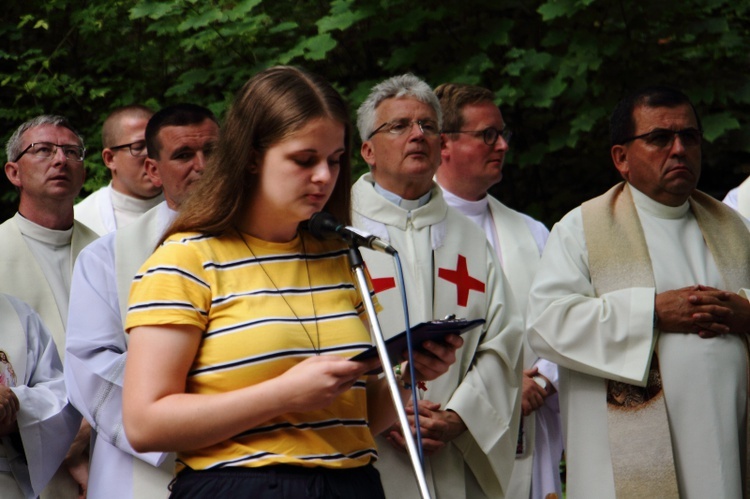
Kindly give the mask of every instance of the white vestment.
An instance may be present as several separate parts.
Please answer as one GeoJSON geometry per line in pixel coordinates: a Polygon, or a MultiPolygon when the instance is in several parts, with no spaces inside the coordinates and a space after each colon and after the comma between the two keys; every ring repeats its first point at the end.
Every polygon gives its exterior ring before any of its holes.
{"type": "MultiPolygon", "coordinates": [[[[85,246],[98,237],[95,233],[79,222],[74,221],[70,245],[70,267],[62,270],[66,275],[46,275],[43,269],[49,266],[39,262],[21,232],[16,219],[21,214],[19,214],[0,225],[0,272],[4,278],[0,280],[0,292],[17,297],[32,307],[41,317],[45,325],[50,332],[57,347],[60,358],[64,358],[65,332],[65,317],[68,311],[60,309],[58,303],[68,303],[68,296],[59,296],[66,291],[51,283],[67,281],[72,274],[74,262],[78,254],[85,246]]],[[[78,487],[66,470],[61,470],[54,478],[49,487],[44,491],[43,499],[71,498],[77,497],[78,487]]]]}
{"type": "Polygon", "coordinates": [[[726,287],[688,203],[678,207],[669,207],[656,202],[630,187],[652,264],[655,288],[626,288],[596,296],[589,272],[587,251],[580,207],[569,213],[553,228],[530,294],[527,319],[529,342],[540,355],[558,364],[560,373],[559,392],[565,439],[568,497],[606,499],[616,497],[607,424],[606,378],[644,387],[654,349],[658,349],[660,369],[680,494],[682,498],[742,498],[742,466],[746,439],[747,359],[743,340],[734,334],[705,340],[694,334],[658,332],[653,325],[655,294],[700,283],[722,289],[726,287]]]}
{"type": "Polygon", "coordinates": [[[145,200],[135,198],[114,191],[111,183],[95,191],[74,206],[74,218],[87,226],[99,235],[103,235],[125,226],[120,219],[131,220],[135,217],[146,212],[163,201],[163,193],[153,198],[145,200]],[[123,210],[118,218],[117,203],[113,196],[118,196],[123,199],[124,205],[119,209],[123,210]]]}
{"type": "MultiPolygon", "coordinates": [[[[444,189],[444,195],[447,203],[465,215],[481,227],[497,253],[519,309],[525,312],[530,286],[539,264],[541,254],[549,234],[548,230],[543,224],[524,214],[511,209],[489,194],[479,201],[468,201],[458,197],[444,189]]],[[[507,497],[514,499],[543,499],[552,492],[562,499],[562,494],[559,467],[562,454],[562,438],[558,396],[556,393],[546,399],[544,406],[523,418],[522,454],[517,454],[507,497]]],[[[526,342],[524,342],[524,369],[530,369],[535,366],[557,389],[557,368],[555,364],[537,356],[526,342]]]]}
{"type": "Polygon", "coordinates": [[[64,356],[65,332],[65,323],[63,319],[68,311],[59,309],[58,302],[67,303],[67,297],[57,297],[49,280],[62,281],[69,279],[73,271],[73,263],[78,254],[87,244],[96,239],[97,235],[80,223],[74,222],[70,246],[70,268],[63,270],[68,276],[47,276],[20,231],[16,218],[21,216],[17,215],[0,225],[0,272],[4,278],[0,280],[0,292],[15,296],[30,305],[42,318],[47,328],[51,332],[61,358],[64,356]]]}
{"type": "Polygon", "coordinates": [[[80,426],[81,417],[67,401],[61,363],[54,342],[38,316],[30,307],[14,297],[0,294],[0,350],[2,354],[3,375],[0,383],[9,386],[19,400],[19,411],[17,415],[18,433],[22,450],[10,435],[0,438],[0,496],[4,499],[31,499],[37,497],[59,468],[80,426]]]}
{"type": "MultiPolygon", "coordinates": [[[[457,359],[446,374],[428,384],[422,398],[441,404],[441,409],[455,411],[467,426],[468,430],[424,461],[426,477],[433,498],[501,498],[506,493],[513,464],[520,417],[520,388],[522,336],[522,319],[515,306],[494,252],[480,229],[459,213],[447,206],[439,188],[434,185],[429,203],[412,211],[406,211],[377,193],[368,173],[353,186],[353,216],[355,225],[390,242],[398,250],[403,267],[411,325],[455,314],[456,318],[487,319],[485,324],[463,335],[464,345],[457,353],[457,359]]],[[[383,254],[365,250],[363,254],[382,309],[379,319],[386,338],[405,329],[405,325],[393,259],[383,254]]],[[[393,449],[385,439],[378,438],[379,459],[376,464],[388,498],[411,498],[419,496],[408,454],[393,449]]]]}
{"type": "Polygon", "coordinates": [[[750,219],[750,176],[737,187],[729,191],[723,201],[723,202],[737,211],[745,218],[750,219]]]}
{"type": "Polygon", "coordinates": [[[145,214],[131,225],[104,236],[81,252],[74,271],[66,346],[65,375],[70,400],[89,422],[93,429],[89,499],[147,499],[168,497],[167,487],[173,476],[175,455],[157,452],[138,453],[133,450],[126,438],[122,422],[122,389],[125,363],[127,356],[127,335],[124,330],[124,312],[132,279],[139,268],[152,252],[175,213],[164,202],[145,214]]]}

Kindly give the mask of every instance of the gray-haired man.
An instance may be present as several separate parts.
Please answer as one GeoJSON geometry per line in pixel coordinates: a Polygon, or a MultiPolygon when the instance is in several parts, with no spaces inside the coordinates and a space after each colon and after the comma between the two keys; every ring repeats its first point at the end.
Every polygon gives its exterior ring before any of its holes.
{"type": "MultiPolygon", "coordinates": [[[[494,253],[481,230],[462,215],[448,207],[433,177],[440,163],[441,107],[429,85],[411,74],[394,77],[376,85],[358,111],[358,126],[363,141],[361,154],[372,170],[357,181],[353,188],[354,224],[389,241],[399,252],[403,264],[411,325],[452,315],[462,318],[487,320],[484,325],[464,335],[465,342],[454,365],[442,378],[428,383],[420,390],[419,415],[426,455],[425,469],[428,485],[436,497],[464,498],[504,497],[513,465],[520,414],[521,318],[513,306],[508,287],[494,253]]],[[[366,251],[364,256],[383,310],[379,318],[386,337],[404,329],[404,320],[392,260],[383,254],[366,251]]],[[[385,434],[393,446],[381,441],[379,466],[387,497],[418,497],[399,427],[385,434]]]]}

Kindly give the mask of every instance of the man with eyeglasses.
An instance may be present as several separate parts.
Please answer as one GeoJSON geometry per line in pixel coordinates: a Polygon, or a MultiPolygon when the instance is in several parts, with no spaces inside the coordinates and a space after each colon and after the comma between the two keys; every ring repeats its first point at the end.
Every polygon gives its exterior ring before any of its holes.
{"type": "Polygon", "coordinates": [[[647,87],[620,101],[610,119],[611,158],[625,181],[570,212],[553,228],[531,289],[527,319],[529,342],[539,355],[559,364],[561,410],[566,441],[567,495],[578,498],[653,497],[665,498],[746,497],[749,484],[747,474],[748,359],[747,334],[750,330],[750,306],[746,294],[750,284],[750,237],[746,223],[731,209],[696,189],[701,170],[701,123],[693,106],[685,94],[667,87],[647,87]]]}
{"type": "MultiPolygon", "coordinates": [[[[448,204],[465,215],[483,229],[497,255],[512,290],[516,304],[525,312],[530,285],[538,266],[549,232],[543,224],[506,206],[487,192],[502,179],[503,168],[511,134],[490,90],[472,85],[446,83],[435,88],[443,112],[442,161],[436,179],[448,204]]],[[[558,398],[556,393],[557,371],[555,364],[539,357],[524,343],[524,368],[522,382],[522,411],[524,415],[519,434],[515,465],[506,497],[522,499],[543,499],[562,496],[559,468],[562,452],[562,441],[558,398]]]]}
{"type": "MultiPolygon", "coordinates": [[[[39,314],[52,335],[61,359],[64,357],[65,325],[67,318],[70,286],[74,262],[82,248],[98,236],[81,223],[74,221],[73,204],[83,184],[85,173],[83,162],[85,154],[83,140],[66,119],[60,116],[42,115],[23,123],[11,136],[6,145],[7,160],[5,174],[19,193],[19,208],[15,216],[0,225],[0,291],[19,298],[27,303],[39,314]]],[[[78,497],[79,490],[85,492],[88,469],[88,427],[84,424],[70,451],[68,458],[41,497],[78,497]]]]}
{"type": "Polygon", "coordinates": [[[72,286],[66,350],[65,376],[70,400],[91,424],[95,431],[91,463],[90,496],[111,499],[155,499],[167,497],[167,487],[174,474],[174,455],[170,453],[136,453],[130,445],[122,428],[122,387],[125,361],[127,357],[127,336],[123,328],[131,282],[137,271],[156,247],[162,234],[171,222],[196,181],[200,179],[206,163],[218,140],[219,126],[213,113],[205,107],[185,103],[165,107],[153,115],[146,126],[145,135],[149,154],[145,168],[154,185],[163,187],[165,200],[129,225],[104,236],[87,247],[81,254],[74,271],[72,286]]]}
{"type": "MultiPolygon", "coordinates": [[[[487,320],[484,325],[464,334],[464,345],[457,353],[457,359],[446,375],[419,388],[418,412],[425,453],[425,479],[433,497],[468,498],[501,498],[505,495],[513,464],[520,418],[520,396],[522,317],[515,307],[497,259],[480,228],[447,205],[440,189],[432,180],[440,163],[442,113],[436,96],[425,82],[410,74],[390,78],[375,86],[359,109],[357,122],[362,141],[361,153],[371,170],[353,185],[353,224],[386,240],[399,252],[403,270],[411,325],[454,315],[459,318],[487,320]]],[[[378,437],[379,468],[387,498],[420,497],[399,426],[378,437]]],[[[404,315],[393,261],[389,256],[369,251],[362,251],[383,311],[378,316],[386,337],[405,330],[404,315]]],[[[406,413],[415,413],[410,401],[406,413]]]]}
{"type": "Polygon", "coordinates": [[[127,225],[164,200],[160,187],[156,186],[147,174],[144,166],[147,155],[145,136],[146,125],[154,111],[142,105],[131,105],[116,109],[105,120],[102,129],[102,158],[105,165],[111,172],[112,178],[110,184],[97,190],[75,205],[75,218],[99,234],[103,235],[116,229],[127,225]]]}

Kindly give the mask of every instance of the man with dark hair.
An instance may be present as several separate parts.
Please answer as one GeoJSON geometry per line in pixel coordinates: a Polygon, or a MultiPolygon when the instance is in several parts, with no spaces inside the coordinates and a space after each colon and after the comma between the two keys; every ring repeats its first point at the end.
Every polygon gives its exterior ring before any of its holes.
{"type": "MultiPolygon", "coordinates": [[[[512,290],[515,303],[525,312],[529,289],[549,233],[543,224],[506,206],[488,194],[488,190],[502,179],[503,168],[511,134],[490,90],[470,85],[447,83],[434,89],[443,110],[443,128],[440,167],[435,175],[448,205],[462,213],[482,228],[495,251],[512,290]]],[[[559,466],[562,453],[562,441],[557,392],[557,367],[552,363],[540,358],[525,344],[522,400],[523,420],[520,430],[515,463],[507,497],[517,499],[545,499],[551,495],[562,496],[559,466]]]]}
{"type": "Polygon", "coordinates": [[[734,211],[696,189],[701,169],[702,130],[694,108],[685,94],[667,87],[646,87],[619,103],[611,119],[611,158],[625,181],[567,214],[552,230],[531,290],[527,318],[529,342],[538,354],[559,364],[561,410],[566,439],[567,487],[568,496],[603,499],[619,497],[743,497],[748,495],[747,461],[748,352],[746,335],[750,329],[750,304],[745,296],[750,285],[750,235],[746,224],[734,211]]]}
{"type": "Polygon", "coordinates": [[[102,128],[102,158],[105,165],[111,172],[112,178],[110,184],[92,193],[75,206],[75,217],[100,235],[105,234],[128,224],[163,200],[160,188],[154,184],[145,171],[144,165],[147,154],[145,138],[145,127],[154,111],[142,105],[131,105],[116,109],[106,119],[102,128]]]}
{"type": "Polygon", "coordinates": [[[219,125],[211,110],[192,104],[176,104],[155,113],[145,128],[149,155],[145,163],[146,170],[155,185],[163,188],[165,200],[129,225],[101,238],[82,252],[74,270],[68,326],[66,378],[70,400],[91,424],[95,431],[91,468],[90,492],[92,497],[143,499],[167,497],[167,486],[173,477],[175,455],[164,453],[136,453],[127,440],[122,427],[122,386],[125,361],[127,356],[127,336],[123,327],[131,281],[142,263],[150,256],[164,231],[189,193],[191,187],[201,176],[206,163],[218,139],[219,125]]]}
{"type": "MultiPolygon", "coordinates": [[[[448,207],[433,177],[440,163],[442,109],[432,89],[416,76],[409,74],[390,78],[375,86],[358,111],[358,128],[363,141],[361,154],[372,170],[357,181],[353,188],[353,224],[390,242],[401,255],[411,325],[452,315],[463,319],[486,319],[485,324],[463,335],[464,345],[457,353],[456,363],[438,380],[427,383],[416,408],[409,406],[407,412],[418,411],[426,456],[424,466],[427,483],[433,497],[466,498],[501,498],[506,494],[513,465],[520,418],[520,394],[522,318],[513,303],[510,290],[495,256],[482,231],[459,213],[448,207]]],[[[393,445],[380,440],[378,466],[387,498],[416,497],[418,493],[400,427],[384,434],[393,445]]],[[[378,315],[385,335],[392,335],[406,328],[392,259],[380,253],[362,251],[383,311],[378,315]]]]}
{"type": "MultiPolygon", "coordinates": [[[[83,140],[67,120],[61,116],[41,115],[22,124],[11,136],[6,146],[7,160],[4,173],[20,194],[18,213],[0,226],[0,291],[17,297],[27,303],[39,314],[52,335],[62,359],[64,353],[65,335],[71,277],[74,262],[82,248],[98,237],[90,229],[74,220],[73,203],[81,188],[85,177],[83,140]]],[[[43,494],[42,498],[63,497],[77,497],[86,487],[88,462],[86,449],[88,444],[88,428],[85,424],[73,445],[65,463],[43,494]]]]}

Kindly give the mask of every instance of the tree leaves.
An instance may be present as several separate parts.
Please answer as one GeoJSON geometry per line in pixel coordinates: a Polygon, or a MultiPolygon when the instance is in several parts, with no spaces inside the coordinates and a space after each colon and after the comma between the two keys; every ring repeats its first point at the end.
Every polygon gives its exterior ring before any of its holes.
{"type": "MultiPolygon", "coordinates": [[[[298,64],[331,80],[350,102],[353,113],[375,83],[395,74],[414,72],[434,86],[449,81],[475,84],[491,88],[514,135],[499,193],[516,208],[531,207],[549,223],[590,194],[602,192],[615,179],[608,155],[608,117],[618,99],[643,84],[671,84],[684,90],[694,101],[705,127],[704,177],[714,176],[729,187],[739,181],[737,164],[750,145],[743,126],[749,119],[750,93],[747,48],[750,44],[750,0],[684,0],[678,9],[666,2],[613,2],[605,0],[473,0],[419,4],[406,0],[332,0],[316,2],[265,0],[28,0],[8,3],[0,17],[0,118],[6,138],[20,122],[42,112],[64,114],[82,130],[89,146],[87,191],[109,180],[97,150],[102,120],[113,107],[139,101],[158,107],[183,100],[205,105],[221,113],[244,82],[257,71],[275,64],[298,64]]],[[[355,153],[354,168],[360,173],[368,168],[355,153]]]]}

